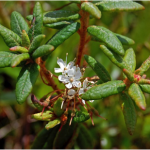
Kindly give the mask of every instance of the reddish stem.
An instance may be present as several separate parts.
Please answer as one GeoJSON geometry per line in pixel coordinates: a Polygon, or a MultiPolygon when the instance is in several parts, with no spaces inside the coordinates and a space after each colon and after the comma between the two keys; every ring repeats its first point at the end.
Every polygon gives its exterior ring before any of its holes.
{"type": "Polygon", "coordinates": [[[43,82],[46,83],[44,84],[51,86],[53,89],[54,90],[58,93],[56,94],[60,94],[61,93],[58,88],[56,84],[53,79],[51,72],[46,69],[44,61],[40,58],[37,59],[37,64],[40,65],[40,74],[43,81],[44,81],[45,78],[48,83],[43,82]]]}
{"type": "MultiPolygon", "coordinates": [[[[89,13],[86,12],[82,10],[79,11],[81,12],[79,12],[81,16],[80,20],[81,24],[81,27],[80,32],[78,32],[80,36],[80,42],[78,51],[77,55],[77,59],[76,63],[80,68],[81,63],[82,55],[83,57],[83,52],[85,45],[87,41],[86,38],[87,34],[87,30],[89,19],[89,13]]],[[[79,5],[78,5],[79,7],[81,6],[79,5]]]]}

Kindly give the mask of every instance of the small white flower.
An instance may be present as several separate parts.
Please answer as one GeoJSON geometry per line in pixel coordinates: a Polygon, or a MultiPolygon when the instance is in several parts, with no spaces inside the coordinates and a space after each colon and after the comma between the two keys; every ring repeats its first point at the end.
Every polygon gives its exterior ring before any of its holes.
{"type": "Polygon", "coordinates": [[[54,68],[55,73],[61,73],[62,71],[62,74],[66,74],[68,70],[72,68],[74,64],[74,61],[72,61],[67,64],[67,55],[69,54],[66,54],[66,61],[65,63],[62,59],[58,59],[57,62],[57,64],[61,67],[59,68],[54,68]]]}
{"type": "Polygon", "coordinates": [[[68,89],[68,95],[70,96],[74,96],[76,92],[74,89],[70,89],[69,91],[68,89]]]}
{"type": "Polygon", "coordinates": [[[73,89],[69,89],[71,90],[68,90],[68,98],[71,99],[73,98],[76,93],[77,92],[73,89]]]}
{"type": "MultiPolygon", "coordinates": [[[[80,88],[79,92],[79,96],[80,95],[84,93],[89,89],[92,87],[88,87],[88,84],[89,80],[88,82],[87,77],[83,82],[83,88],[80,88]]],[[[85,105],[85,100],[83,99],[82,100],[82,101],[85,105]]],[[[93,102],[95,100],[90,100],[88,101],[93,102]]]]}
{"type": "Polygon", "coordinates": [[[58,58],[57,63],[60,67],[61,68],[54,68],[55,73],[61,73],[62,71],[63,74],[67,73],[67,71],[73,67],[74,63],[73,61],[72,61],[67,64],[61,59],[59,59],[58,58]]]}
{"type": "Polygon", "coordinates": [[[72,68],[68,70],[68,78],[67,79],[65,78],[64,82],[67,83],[66,86],[68,88],[76,87],[79,88],[81,87],[81,82],[79,81],[82,75],[79,67],[75,66],[72,67],[72,68]]]}

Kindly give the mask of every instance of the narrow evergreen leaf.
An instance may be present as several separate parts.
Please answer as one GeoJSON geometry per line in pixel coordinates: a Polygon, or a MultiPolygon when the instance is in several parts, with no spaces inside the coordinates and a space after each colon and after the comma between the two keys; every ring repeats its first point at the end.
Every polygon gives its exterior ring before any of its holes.
{"type": "Polygon", "coordinates": [[[140,68],[135,71],[135,74],[142,75],[150,68],[150,56],[144,61],[146,62],[143,62],[140,68]]]}
{"type": "Polygon", "coordinates": [[[76,111],[75,115],[72,121],[74,122],[81,123],[79,122],[84,122],[90,118],[90,117],[89,113],[80,111],[76,111]]]}
{"type": "Polygon", "coordinates": [[[42,115],[42,112],[38,113],[32,115],[31,117],[37,120],[44,121],[50,121],[50,120],[52,116],[52,112],[50,111],[45,111],[45,113],[44,111],[42,115]]]}
{"type": "Polygon", "coordinates": [[[26,30],[24,31],[28,32],[29,28],[27,23],[20,13],[19,13],[15,11],[13,11],[11,15],[11,22],[10,23],[12,31],[19,35],[21,38],[22,36],[22,30],[26,30]]]}
{"type": "Polygon", "coordinates": [[[52,11],[44,13],[43,18],[43,22],[44,24],[48,24],[62,21],[69,21],[76,20],[80,18],[80,15],[77,13],[72,11],[66,10],[55,10],[57,11],[52,11]]]}
{"type": "Polygon", "coordinates": [[[25,101],[32,90],[34,83],[35,83],[39,73],[38,69],[38,65],[36,64],[27,64],[29,65],[25,65],[22,69],[18,77],[17,83],[16,86],[16,93],[17,101],[20,105],[21,104],[25,101]]]}
{"type": "Polygon", "coordinates": [[[17,55],[13,58],[11,63],[11,67],[13,67],[13,68],[20,64],[21,62],[30,58],[30,55],[27,53],[24,53],[17,55]]]}
{"type": "Polygon", "coordinates": [[[21,45],[21,41],[22,43],[21,39],[17,34],[10,30],[6,28],[1,25],[0,26],[0,33],[2,37],[3,38],[5,43],[6,43],[7,46],[11,48],[12,47],[21,45]]]}
{"type": "Polygon", "coordinates": [[[43,19],[42,7],[41,6],[39,2],[37,2],[34,7],[33,14],[32,26],[29,31],[28,34],[31,41],[37,36],[41,34],[42,34],[43,19]]]}
{"type": "Polygon", "coordinates": [[[102,64],[101,64],[92,57],[87,55],[84,55],[84,57],[86,61],[93,70],[100,78],[103,82],[106,82],[111,80],[111,78],[109,74],[102,64]]]}
{"type": "MultiPolygon", "coordinates": [[[[114,32],[115,35],[121,43],[123,45],[133,45],[135,42],[131,39],[125,36],[115,33],[114,32]]],[[[105,43],[103,42],[99,39],[96,37],[92,36],[91,39],[92,40],[98,42],[102,43],[101,44],[101,45],[105,43]]]]}
{"type": "Polygon", "coordinates": [[[123,45],[133,45],[135,42],[131,39],[125,36],[118,34],[115,33],[115,34],[119,40],[123,45]]]}
{"type": "Polygon", "coordinates": [[[145,110],[146,108],[146,104],[145,97],[138,84],[134,83],[129,87],[128,92],[129,96],[134,100],[136,104],[140,109],[145,110]]]}
{"type": "Polygon", "coordinates": [[[19,46],[14,46],[16,47],[11,47],[9,50],[13,52],[28,53],[28,50],[26,48],[19,46]]]}
{"type": "Polygon", "coordinates": [[[45,143],[52,131],[52,129],[50,130],[46,130],[44,127],[38,134],[35,139],[31,147],[31,149],[42,149],[45,143]]]}
{"type": "Polygon", "coordinates": [[[60,119],[56,119],[52,121],[51,121],[47,124],[46,124],[45,128],[48,130],[55,127],[56,125],[60,124],[61,120],[60,122],[60,119]]]}
{"type": "Polygon", "coordinates": [[[134,72],[136,67],[136,62],[135,53],[133,49],[131,48],[127,50],[126,50],[124,58],[123,58],[126,63],[130,68],[132,72],[134,72]]]}
{"type": "Polygon", "coordinates": [[[82,124],[80,124],[80,130],[79,135],[77,139],[77,142],[80,148],[83,149],[93,149],[94,148],[94,144],[93,141],[94,141],[92,136],[89,130],[82,124]]]}
{"type": "Polygon", "coordinates": [[[123,91],[126,87],[125,83],[123,81],[117,80],[115,81],[109,81],[105,83],[95,86],[91,88],[82,95],[82,99],[87,100],[99,100],[106,97],[116,94],[117,94],[123,91]]]}
{"type": "Polygon", "coordinates": [[[10,52],[0,51],[0,68],[6,67],[10,67],[11,65],[12,59],[18,54],[14,54],[10,52]]]}
{"type": "Polygon", "coordinates": [[[122,69],[124,69],[124,68],[128,70],[130,70],[129,66],[127,66],[127,65],[123,59],[122,58],[122,57],[117,54],[113,52],[105,46],[104,45],[100,45],[100,48],[110,60],[111,61],[117,66],[122,69]]]}
{"type": "MultiPolygon", "coordinates": [[[[52,149],[53,147],[53,142],[56,135],[60,126],[58,125],[59,126],[55,126],[55,127],[50,130],[52,130],[49,135],[48,139],[47,139],[45,144],[43,148],[44,149],[52,149]]],[[[48,129],[48,131],[49,131],[49,130],[48,129]]]]}
{"type": "Polygon", "coordinates": [[[120,55],[124,55],[125,52],[124,51],[123,47],[121,43],[115,35],[114,33],[107,29],[103,27],[99,26],[93,26],[95,25],[88,27],[87,30],[89,34],[97,38],[101,41],[105,43],[106,43],[106,45],[110,48],[112,48],[110,49],[120,55]]]}
{"type": "Polygon", "coordinates": [[[108,11],[112,12],[125,11],[133,11],[142,10],[145,8],[140,4],[135,2],[129,1],[102,1],[104,2],[99,2],[95,4],[101,11],[108,11]]]}
{"type": "Polygon", "coordinates": [[[150,94],[150,84],[140,84],[140,87],[143,92],[150,94]]]}
{"type": "Polygon", "coordinates": [[[22,30],[22,46],[28,49],[30,45],[30,40],[26,31],[24,30],[22,30]]]}
{"type": "Polygon", "coordinates": [[[54,46],[50,45],[43,45],[39,47],[33,52],[32,57],[34,59],[38,58],[39,57],[45,56],[51,54],[54,49],[54,46]]]}
{"type": "Polygon", "coordinates": [[[69,141],[72,136],[72,134],[73,134],[75,129],[77,126],[77,124],[76,123],[72,123],[69,127],[69,123],[67,122],[66,124],[62,126],[62,129],[58,132],[57,133],[56,137],[55,137],[53,145],[53,149],[61,149],[65,148],[69,141]]]}
{"type": "Polygon", "coordinates": [[[55,29],[61,29],[66,26],[74,22],[69,21],[71,22],[67,21],[60,21],[62,22],[58,22],[49,24],[44,24],[45,27],[47,27],[55,29]]]}
{"type": "Polygon", "coordinates": [[[55,102],[53,107],[54,111],[54,112],[56,115],[56,116],[60,117],[63,113],[64,111],[62,107],[61,109],[62,101],[63,103],[63,98],[59,97],[61,98],[58,98],[55,102]]]}
{"type": "Polygon", "coordinates": [[[66,40],[72,35],[80,28],[80,24],[78,22],[74,22],[76,23],[73,23],[69,25],[68,25],[61,30],[56,33],[47,43],[49,45],[53,45],[55,48],[56,50],[56,47],[60,45],[61,44],[66,40]]]}
{"type": "Polygon", "coordinates": [[[121,93],[120,96],[121,94],[121,99],[123,102],[123,106],[122,110],[123,108],[123,113],[125,121],[129,134],[132,135],[135,129],[137,117],[135,107],[133,102],[131,98],[125,93],[121,93]]]}
{"type": "Polygon", "coordinates": [[[40,45],[42,41],[45,37],[46,36],[42,34],[37,36],[33,39],[33,40],[29,48],[29,53],[31,53],[40,46],[40,45]]]}
{"type": "Polygon", "coordinates": [[[101,17],[101,12],[96,5],[90,2],[83,2],[81,5],[81,9],[87,12],[93,16],[94,17],[98,19],[102,18],[101,17]]]}

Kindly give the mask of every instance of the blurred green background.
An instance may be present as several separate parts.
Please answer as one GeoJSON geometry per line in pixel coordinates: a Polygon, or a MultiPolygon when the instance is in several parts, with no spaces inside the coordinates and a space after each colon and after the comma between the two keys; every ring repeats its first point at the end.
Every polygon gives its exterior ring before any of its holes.
{"type": "MultiPolygon", "coordinates": [[[[122,148],[126,149],[133,148],[150,148],[150,96],[146,94],[147,107],[146,111],[137,110],[138,115],[137,124],[134,135],[130,136],[127,131],[120,105],[119,96],[111,96],[101,101],[96,101],[90,104],[98,110],[101,116],[105,117],[108,120],[106,121],[94,115],[94,121],[95,125],[93,127],[90,118],[86,123],[86,125],[93,137],[94,148],[122,148]]],[[[30,119],[30,115],[38,111],[32,107],[29,95],[28,101],[22,105],[17,104],[15,97],[15,85],[20,68],[0,68],[0,148],[29,148],[38,132],[45,126],[45,122],[35,121],[30,119]]],[[[101,20],[91,19],[90,20],[89,24],[101,25],[109,29],[114,32],[125,35],[131,38],[135,41],[135,45],[131,46],[135,49],[137,64],[137,69],[141,64],[150,54],[150,1],[144,1],[142,2],[137,2],[145,5],[145,10],[136,12],[103,13],[101,20]]],[[[57,57],[64,59],[67,52],[68,54],[68,62],[72,60],[76,57],[76,52],[78,48],[79,40],[79,35],[76,33],[57,48],[49,58],[46,63],[48,69],[54,74],[54,68],[57,67],[57,57]]],[[[0,24],[4,25],[5,27],[10,28],[10,16],[12,11],[18,11],[25,17],[32,13],[35,2],[22,1],[14,2],[13,1],[9,2],[0,2],[0,24]]],[[[95,58],[104,65],[111,75],[112,79],[122,79],[122,74],[121,70],[111,63],[107,57],[100,51],[98,42],[94,42],[90,41],[87,48],[89,54],[95,58]]],[[[34,87],[33,92],[39,99],[53,89],[43,84],[40,75],[34,87]]],[[[42,1],[41,3],[44,11],[54,10],[68,3],[67,1],[42,1]]],[[[44,28],[44,33],[46,36],[45,43],[57,30],[54,29],[44,28]]],[[[0,51],[7,51],[10,49],[5,44],[0,35],[0,51]]],[[[88,66],[84,77],[96,75],[88,66]]],[[[74,3],[62,9],[77,10],[78,8],[74,3]]],[[[56,81],[60,88],[63,88],[63,85],[56,81]]],[[[147,71],[147,77],[150,78],[150,71],[147,71]]],[[[73,148],[79,148],[76,142],[73,148]]],[[[123,47],[126,49],[129,47],[123,47]]]]}

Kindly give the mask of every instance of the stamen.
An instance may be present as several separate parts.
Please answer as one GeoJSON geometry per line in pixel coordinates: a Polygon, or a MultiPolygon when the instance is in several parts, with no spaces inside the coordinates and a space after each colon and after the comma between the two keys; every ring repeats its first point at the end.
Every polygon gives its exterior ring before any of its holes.
{"type": "Polygon", "coordinates": [[[67,59],[68,53],[66,53],[66,67],[67,65],[67,59]]]}

